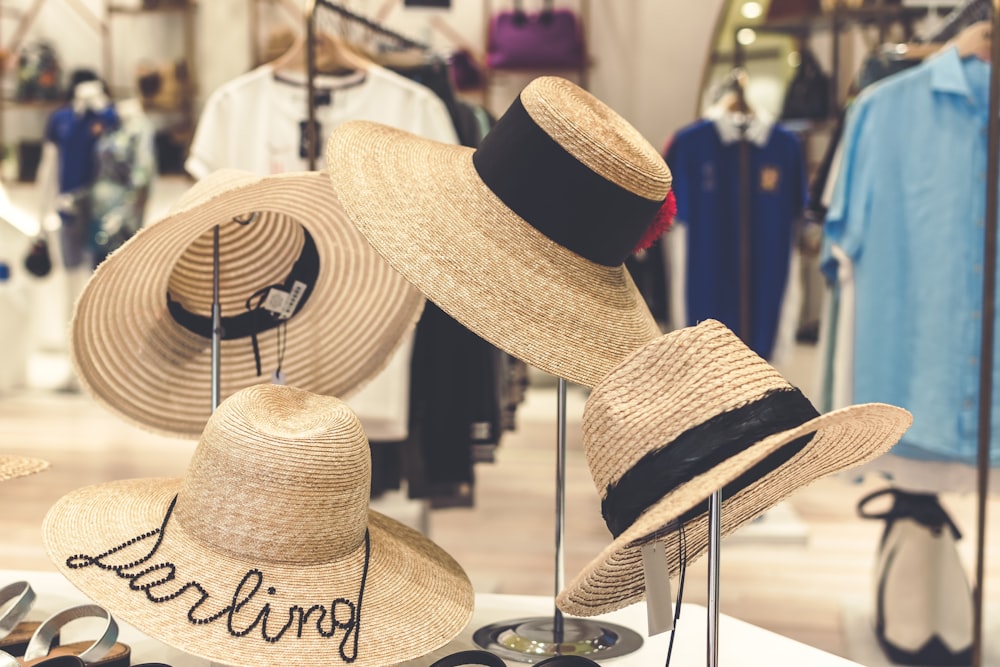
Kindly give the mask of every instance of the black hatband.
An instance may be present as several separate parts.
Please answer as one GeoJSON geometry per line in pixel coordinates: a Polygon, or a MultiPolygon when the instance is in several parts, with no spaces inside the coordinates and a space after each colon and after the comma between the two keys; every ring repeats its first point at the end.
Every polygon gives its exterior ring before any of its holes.
{"type": "Polygon", "coordinates": [[[635,194],[604,178],[579,161],[537,125],[518,98],[487,135],[473,155],[473,163],[482,181],[516,214],[550,239],[589,260],[607,266],[620,266],[634,249],[663,204],[663,200],[651,200],[635,194]]]}
{"type": "MultiPolygon", "coordinates": [[[[820,415],[797,388],[769,392],[756,401],[716,416],[682,433],[670,443],[646,454],[614,484],[608,486],[607,494],[602,504],[602,514],[613,536],[618,537],[637,520],[641,514],[677,487],[708,471],[757,442],[776,433],[795,428],[820,415]]],[[[811,433],[792,441],[766,457],[723,488],[723,499],[731,496],[779,467],[800,451],[814,437],[811,433]]],[[[681,525],[707,510],[706,499],[674,521],[671,525],[681,525]]]]}
{"type": "MultiPolygon", "coordinates": [[[[302,282],[306,287],[292,314],[298,313],[305,304],[311,294],[319,272],[319,257],[316,245],[308,231],[303,227],[304,241],[300,256],[293,265],[284,283],[272,285],[259,290],[256,294],[263,296],[271,287],[290,292],[295,282],[302,282]]],[[[222,332],[220,337],[224,340],[237,339],[255,335],[276,327],[285,321],[262,307],[255,307],[237,315],[221,317],[222,332]]],[[[202,337],[211,338],[212,332],[212,318],[194,313],[184,308],[179,302],[172,300],[168,291],[167,296],[168,310],[175,321],[186,329],[202,337]]],[[[248,299],[252,299],[255,295],[247,295],[248,299]]]]}

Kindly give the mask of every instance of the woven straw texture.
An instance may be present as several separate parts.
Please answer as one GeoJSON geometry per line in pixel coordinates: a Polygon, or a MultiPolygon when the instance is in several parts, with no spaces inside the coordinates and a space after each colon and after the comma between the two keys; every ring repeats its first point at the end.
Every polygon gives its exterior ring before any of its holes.
{"type": "Polygon", "coordinates": [[[42,460],[33,458],[8,455],[0,455],[0,481],[3,481],[33,474],[42,471],[49,467],[49,462],[42,460]]]}
{"type": "MultiPolygon", "coordinates": [[[[630,353],[659,335],[657,326],[624,267],[606,267],[590,261],[549,239],[510,210],[480,179],[472,163],[472,149],[441,144],[375,123],[358,121],[342,124],[328,140],[326,158],[336,191],[352,221],[385,258],[430,299],[465,326],[503,350],[547,372],[591,388],[630,353]]],[[[670,190],[671,176],[662,159],[637,131],[604,104],[570,82],[551,76],[534,80],[521,94],[523,105],[538,125],[577,159],[597,173],[640,196],[661,201],[670,190]]]]}
{"type": "MultiPolygon", "coordinates": [[[[645,454],[663,447],[685,431],[716,416],[760,399],[769,391],[792,388],[784,378],[719,322],[712,320],[667,334],[633,354],[594,390],[586,403],[583,420],[584,444],[589,465],[600,497],[606,497],[608,484],[617,480],[645,454]]],[[[730,534],[806,484],[827,475],[865,463],[887,452],[900,438],[913,420],[909,412],[886,404],[862,404],[821,415],[793,429],[767,436],[715,467],[668,492],[585,567],[557,597],[557,605],[570,614],[591,616],[616,610],[645,598],[641,543],[781,447],[805,435],[814,434],[810,442],[785,464],[722,501],[722,536],[730,534]]],[[[708,550],[707,514],[685,523],[686,563],[694,562],[708,550]]],[[[657,538],[665,544],[671,576],[677,576],[681,564],[677,530],[657,538]]]]}
{"type": "MultiPolygon", "coordinates": [[[[468,577],[453,559],[424,536],[367,508],[370,479],[369,446],[357,417],[339,400],[287,387],[260,385],[242,390],[222,403],[207,425],[185,478],[124,480],[79,489],[60,499],[44,518],[43,535],[51,559],[75,586],[113,613],[149,635],[183,651],[217,662],[252,667],[287,665],[327,667],[345,662],[338,651],[345,632],[337,628],[331,638],[317,634],[315,613],[297,638],[295,625],[276,643],[262,639],[260,627],[239,638],[228,631],[226,615],[211,623],[194,624],[186,617],[200,596],[193,587],[174,599],[154,604],[148,597],[167,597],[188,582],[197,581],[209,597],[192,615],[205,619],[232,602],[239,583],[249,570],[259,570],[263,577],[260,589],[233,624],[242,631],[268,603],[267,632],[273,636],[289,619],[291,607],[332,606],[338,597],[357,603],[364,568],[365,530],[369,530],[371,550],[358,631],[357,667],[393,664],[425,654],[453,640],[471,618],[474,596],[468,577]],[[80,554],[95,556],[160,526],[174,493],[180,495],[154,555],[120,575],[95,567],[67,568],[67,558],[80,554]],[[130,589],[126,576],[163,563],[171,563],[138,581],[167,580],[146,592],[130,589]]],[[[110,564],[128,564],[149,553],[155,538],[139,542],[109,557],[110,564]]],[[[337,606],[337,621],[348,622],[351,612],[342,604],[337,606]]],[[[321,626],[332,628],[329,615],[321,626]]]]}
{"type": "MultiPolygon", "coordinates": [[[[180,326],[167,310],[167,293],[192,313],[211,318],[213,227],[220,224],[220,302],[224,318],[246,312],[245,302],[256,290],[285,280],[303,247],[305,226],[315,241],[320,263],[318,279],[307,302],[287,323],[287,341],[282,370],[289,384],[323,394],[347,397],[379,372],[420,315],[424,298],[378,256],[345,217],[325,174],[309,172],[260,177],[234,170],[222,170],[197,183],[179,200],[172,214],[144,229],[100,265],[77,302],[71,333],[72,359],[85,388],[99,401],[131,423],[165,435],[197,439],[211,412],[211,341],[180,326]],[[246,226],[233,222],[234,217],[242,218],[259,211],[260,217],[246,226]]],[[[221,398],[249,385],[269,381],[278,361],[277,329],[258,334],[263,375],[257,376],[251,337],[221,341],[221,398]]]]}

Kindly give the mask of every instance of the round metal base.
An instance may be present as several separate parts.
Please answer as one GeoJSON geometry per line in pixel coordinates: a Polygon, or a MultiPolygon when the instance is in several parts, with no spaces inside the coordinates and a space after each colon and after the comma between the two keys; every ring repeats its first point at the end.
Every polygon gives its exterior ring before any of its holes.
{"type": "Polygon", "coordinates": [[[554,643],[554,619],[550,617],[525,618],[498,622],[479,628],[472,636],[477,645],[494,653],[502,658],[529,663],[534,663],[556,655],[582,655],[598,660],[626,655],[639,649],[643,643],[642,636],[630,629],[619,625],[577,618],[564,618],[563,642],[554,643]]]}

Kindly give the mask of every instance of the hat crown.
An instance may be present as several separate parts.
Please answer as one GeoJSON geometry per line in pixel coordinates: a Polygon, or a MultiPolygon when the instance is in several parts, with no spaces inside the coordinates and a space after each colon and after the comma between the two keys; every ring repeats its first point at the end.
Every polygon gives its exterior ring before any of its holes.
{"type": "Polygon", "coordinates": [[[175,519],[186,533],[212,548],[241,557],[252,554],[257,561],[307,565],[340,559],[362,547],[366,529],[371,472],[369,445],[360,422],[348,406],[338,399],[280,385],[260,384],[239,391],[220,404],[207,423],[181,487],[175,509],[175,519]]]}
{"type": "Polygon", "coordinates": [[[671,189],[672,176],[663,159],[642,135],[621,116],[607,105],[583,89],[560,77],[547,76],[534,79],[520,94],[520,100],[535,123],[570,154],[593,171],[630,192],[650,200],[662,201],[671,189]]]}
{"type": "Polygon", "coordinates": [[[600,498],[606,498],[608,486],[615,483],[646,454],[667,446],[684,432],[717,416],[760,399],[770,392],[794,389],[781,374],[744,344],[735,334],[717,320],[707,320],[699,324],[671,332],[635,352],[605,378],[593,391],[586,404],[583,419],[584,446],[589,466],[600,498]]]}

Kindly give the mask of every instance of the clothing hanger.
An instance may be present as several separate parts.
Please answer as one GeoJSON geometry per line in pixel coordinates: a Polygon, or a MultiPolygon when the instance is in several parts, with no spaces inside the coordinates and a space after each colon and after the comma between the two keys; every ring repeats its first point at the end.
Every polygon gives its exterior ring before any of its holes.
{"type": "Polygon", "coordinates": [[[946,46],[955,46],[961,58],[975,57],[990,63],[992,27],[990,21],[982,21],[970,25],[959,32],[954,39],[948,42],[946,46]]]}
{"type": "MultiPolygon", "coordinates": [[[[366,70],[373,62],[348,46],[347,42],[338,36],[324,31],[316,35],[315,58],[316,68],[319,73],[334,74],[366,70]]],[[[292,73],[306,73],[306,35],[297,33],[292,44],[287,51],[269,63],[276,75],[292,73]]]]}

